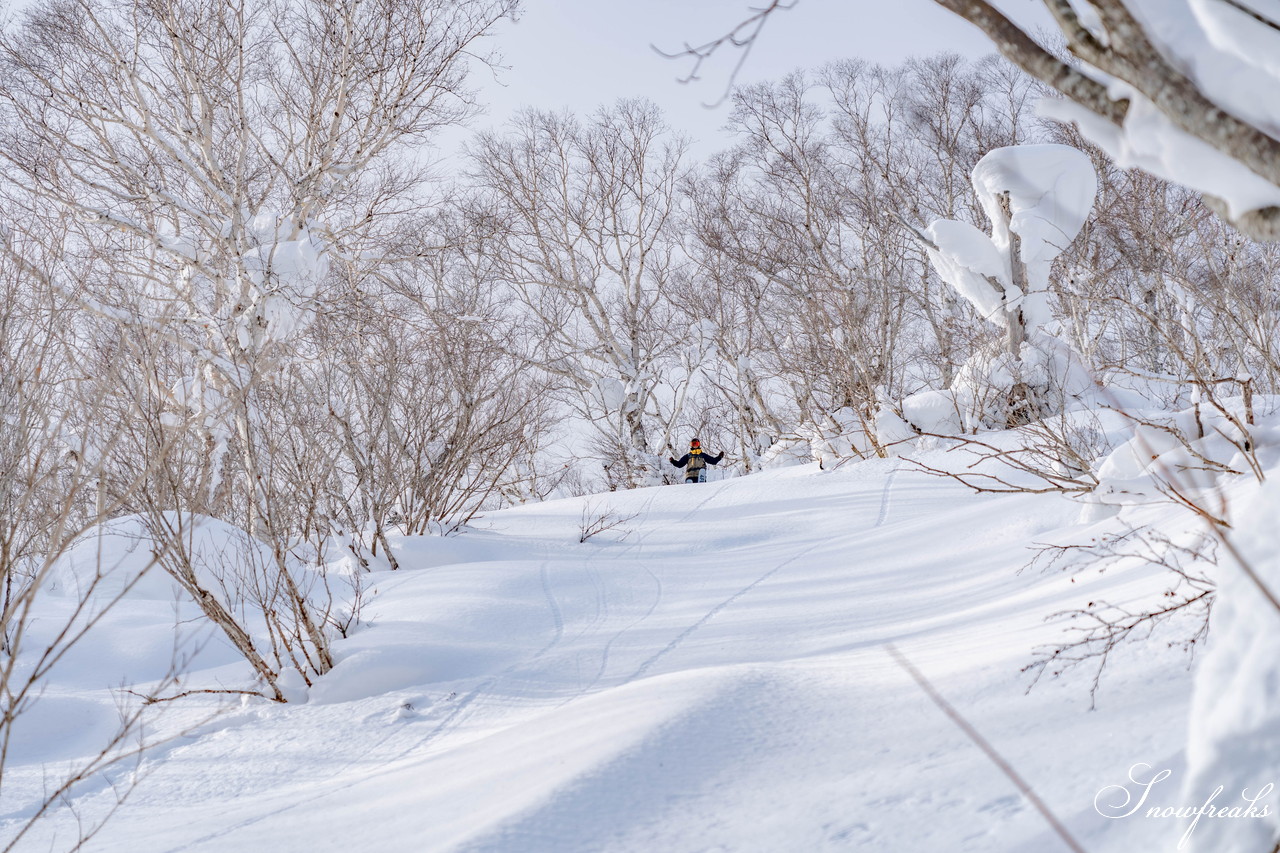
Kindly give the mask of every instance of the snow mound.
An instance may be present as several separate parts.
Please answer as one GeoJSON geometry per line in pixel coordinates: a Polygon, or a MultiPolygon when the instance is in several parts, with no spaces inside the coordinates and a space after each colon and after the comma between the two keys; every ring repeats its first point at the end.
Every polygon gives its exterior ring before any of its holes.
{"type": "MultiPolygon", "coordinates": [[[[1219,570],[1217,599],[1212,610],[1210,644],[1195,679],[1187,754],[1189,773],[1185,793],[1197,803],[1216,789],[1225,786],[1216,806],[1246,808],[1274,778],[1275,768],[1280,765],[1280,607],[1273,603],[1239,563],[1225,559],[1219,570]]],[[[1280,486],[1270,480],[1237,523],[1232,537],[1246,564],[1274,598],[1280,598],[1280,531],[1275,522],[1280,510],[1280,486]]],[[[1201,820],[1191,836],[1190,849],[1199,853],[1247,853],[1271,849],[1280,833],[1280,815],[1273,808],[1267,816],[1248,819],[1201,820]]]]}
{"type": "Polygon", "coordinates": [[[1062,414],[1095,402],[1097,389],[1091,373],[1074,350],[1059,338],[1046,335],[1040,335],[1023,343],[1017,359],[1005,350],[982,349],[969,358],[957,373],[950,392],[955,402],[953,407],[962,414],[964,430],[1003,429],[1009,417],[1011,392],[1019,384],[1024,386],[1039,415],[1062,414]]]}
{"type": "Polygon", "coordinates": [[[64,695],[43,695],[36,698],[14,721],[10,734],[6,762],[19,765],[28,763],[62,761],[98,752],[118,727],[118,713],[111,703],[64,695]]]}
{"type": "Polygon", "coordinates": [[[909,396],[902,401],[903,416],[909,423],[921,432],[949,435],[957,434],[962,430],[960,415],[954,396],[950,391],[928,390],[909,396]]]}
{"type": "MultiPolygon", "coordinates": [[[[174,600],[187,598],[186,594],[159,564],[158,556],[163,552],[148,521],[138,514],[108,520],[87,532],[52,565],[46,584],[48,592],[71,598],[174,600]]],[[[213,518],[187,514],[165,513],[165,520],[173,529],[182,531],[186,549],[202,586],[212,590],[223,589],[226,580],[251,560],[263,565],[273,559],[269,549],[241,529],[213,518]]]]}

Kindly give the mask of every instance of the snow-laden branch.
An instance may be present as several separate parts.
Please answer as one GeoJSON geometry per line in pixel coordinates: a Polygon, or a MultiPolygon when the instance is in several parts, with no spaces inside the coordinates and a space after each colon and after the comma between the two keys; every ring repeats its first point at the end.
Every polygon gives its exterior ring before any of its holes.
{"type": "Polygon", "coordinates": [[[982,0],[934,0],[988,32],[1004,56],[1063,95],[1066,102],[1047,102],[1046,114],[1079,123],[1082,132],[1124,167],[1137,167],[1199,191],[1234,226],[1258,239],[1280,240],[1280,111],[1272,94],[1280,83],[1280,33],[1259,3],[1218,0],[1082,0],[1045,0],[1073,55],[1087,64],[1076,69],[1054,56],[998,10],[982,0]]]}

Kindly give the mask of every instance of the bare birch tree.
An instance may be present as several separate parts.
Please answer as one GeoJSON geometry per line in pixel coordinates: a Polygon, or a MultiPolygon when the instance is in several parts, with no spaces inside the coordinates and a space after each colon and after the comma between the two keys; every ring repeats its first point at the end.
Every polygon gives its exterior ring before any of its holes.
{"type": "Polygon", "coordinates": [[[539,367],[559,377],[563,400],[596,429],[597,444],[592,453],[606,465],[606,484],[626,488],[653,482],[671,438],[673,396],[659,393],[674,372],[690,369],[671,360],[677,345],[708,315],[704,304],[673,305],[668,287],[677,261],[678,183],[684,171],[684,142],[672,135],[651,103],[624,101],[581,122],[567,115],[531,111],[523,113],[504,134],[486,133],[477,140],[471,152],[474,178],[482,194],[481,204],[494,222],[498,242],[491,258],[495,281],[512,288],[526,307],[539,352],[539,367]]]}
{"type": "MultiPolygon", "coordinates": [[[[410,161],[410,147],[469,115],[473,103],[464,81],[489,27],[513,10],[515,2],[413,3],[398,0],[248,3],[196,2],[74,2],[35,4],[0,40],[0,101],[12,118],[0,151],[35,201],[99,225],[79,232],[87,248],[108,262],[103,275],[90,281],[82,303],[131,333],[164,340],[174,368],[147,385],[159,427],[201,444],[207,459],[202,487],[227,519],[268,543],[273,562],[262,578],[246,578],[246,589],[270,590],[272,612],[284,614],[277,637],[297,637],[294,657],[305,677],[324,673],[332,664],[323,622],[292,555],[296,517],[273,444],[288,427],[277,404],[296,360],[310,356],[305,334],[320,309],[333,264],[372,251],[397,214],[422,203],[425,172],[410,161]]],[[[156,532],[180,551],[185,537],[159,523],[156,532]]],[[[157,521],[192,506],[161,506],[149,492],[157,521]]],[[[237,629],[211,604],[211,614],[235,641],[237,629]]]]}

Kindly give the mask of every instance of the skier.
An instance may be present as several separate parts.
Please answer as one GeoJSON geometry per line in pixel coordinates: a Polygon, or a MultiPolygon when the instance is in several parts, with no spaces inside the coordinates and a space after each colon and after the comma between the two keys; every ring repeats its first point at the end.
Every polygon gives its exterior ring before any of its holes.
{"type": "Polygon", "coordinates": [[[672,465],[678,468],[686,468],[686,483],[701,483],[706,481],[706,465],[716,465],[723,459],[724,451],[713,457],[703,453],[699,439],[695,438],[691,440],[689,452],[678,460],[674,458],[668,458],[672,465]]]}

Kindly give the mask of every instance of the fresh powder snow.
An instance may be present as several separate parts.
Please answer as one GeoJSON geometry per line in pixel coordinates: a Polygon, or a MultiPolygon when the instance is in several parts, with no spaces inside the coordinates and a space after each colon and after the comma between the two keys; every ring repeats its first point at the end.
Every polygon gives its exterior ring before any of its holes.
{"type": "MultiPolygon", "coordinates": [[[[363,622],[335,647],[337,666],[291,704],[209,697],[176,704],[162,723],[171,741],[77,789],[55,817],[39,825],[23,849],[42,849],[115,804],[115,788],[139,781],[128,802],[84,849],[92,851],[307,851],[884,850],[1055,850],[1060,843],[1015,787],[887,655],[893,642],[1034,787],[1092,852],[1149,849],[1184,830],[1179,821],[1108,820],[1092,805],[1096,794],[1141,761],[1182,772],[1190,678],[1184,653],[1155,642],[1117,654],[1104,676],[1096,710],[1090,711],[1089,672],[1071,673],[1026,691],[1032,648],[1061,640],[1063,627],[1044,618],[1102,595],[1136,603],[1160,594],[1160,579],[1141,565],[1077,574],[1027,569],[1030,542],[1079,541],[1104,534],[1116,519],[1079,525],[1080,506],[1058,495],[979,496],[893,457],[821,469],[811,463],[698,486],[668,486],[525,506],[488,514],[458,536],[395,539],[401,571],[368,574],[363,622]],[[625,526],[577,543],[584,505],[633,517],[625,526]]],[[[6,827],[22,820],[52,767],[93,751],[114,726],[113,686],[158,678],[170,661],[175,620],[185,626],[191,608],[153,578],[107,613],[28,712],[6,780],[6,827]]],[[[231,687],[250,683],[250,672],[223,640],[206,630],[183,637],[194,671],[188,687],[231,687]]],[[[125,519],[101,533],[102,556],[128,570],[138,535],[125,519]]],[[[200,529],[207,547],[236,536],[217,524],[200,529]]],[[[83,567],[87,542],[66,559],[83,567]]],[[[72,599],[49,596],[47,607],[71,606],[72,599]]]]}

